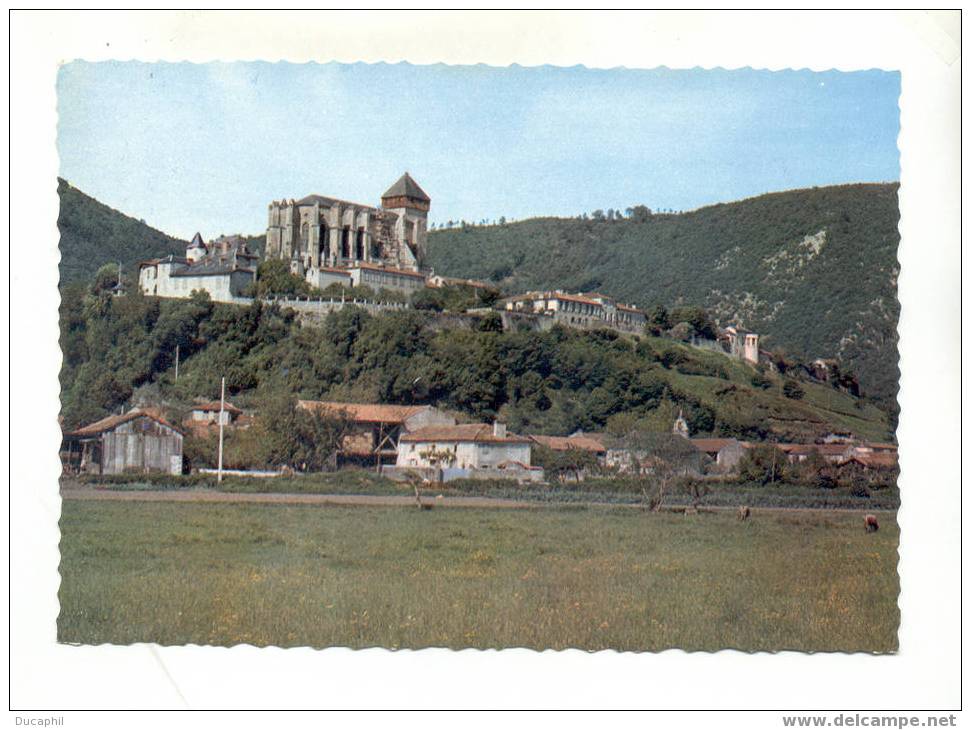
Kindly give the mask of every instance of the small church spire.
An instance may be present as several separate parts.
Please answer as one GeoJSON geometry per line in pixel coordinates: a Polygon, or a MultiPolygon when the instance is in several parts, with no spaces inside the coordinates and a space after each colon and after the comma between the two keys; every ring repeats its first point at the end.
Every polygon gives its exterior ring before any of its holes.
{"type": "Polygon", "coordinates": [[[683,410],[679,407],[679,414],[672,427],[672,433],[679,435],[685,438],[689,438],[690,433],[688,425],[683,415],[683,410]]]}

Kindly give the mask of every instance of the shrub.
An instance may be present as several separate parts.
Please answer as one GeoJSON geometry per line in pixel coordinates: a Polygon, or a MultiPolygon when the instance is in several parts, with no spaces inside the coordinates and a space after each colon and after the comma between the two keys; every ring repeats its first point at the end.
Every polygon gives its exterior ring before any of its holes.
{"type": "Polygon", "coordinates": [[[744,481],[755,482],[764,485],[772,483],[788,481],[791,477],[791,470],[786,456],[782,451],[771,444],[761,444],[748,450],[739,462],[739,477],[744,481]]]}
{"type": "Polygon", "coordinates": [[[799,400],[803,398],[805,394],[804,390],[795,380],[787,380],[783,387],[783,395],[787,398],[795,400],[799,400]]]}
{"type": "Polygon", "coordinates": [[[481,332],[503,332],[503,324],[501,316],[495,312],[489,312],[478,320],[477,325],[477,330],[481,332]]]}
{"type": "Polygon", "coordinates": [[[752,376],[750,381],[752,386],[759,389],[765,390],[771,387],[772,381],[763,374],[759,372],[755,372],[752,376]]]}
{"type": "Polygon", "coordinates": [[[679,365],[685,363],[688,359],[685,353],[679,349],[668,349],[660,355],[660,362],[664,368],[669,369],[673,366],[679,365]]]}

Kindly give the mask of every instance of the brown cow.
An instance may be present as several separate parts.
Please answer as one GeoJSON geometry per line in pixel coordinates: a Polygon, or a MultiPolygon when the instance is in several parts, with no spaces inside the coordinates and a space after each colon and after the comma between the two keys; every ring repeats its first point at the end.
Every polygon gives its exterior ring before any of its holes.
{"type": "Polygon", "coordinates": [[[865,529],[868,533],[872,532],[876,532],[879,528],[878,521],[876,516],[872,514],[867,514],[864,519],[865,529]]]}
{"type": "Polygon", "coordinates": [[[749,506],[740,506],[737,513],[737,518],[739,521],[743,521],[747,520],[750,516],[751,512],[749,506]]]}

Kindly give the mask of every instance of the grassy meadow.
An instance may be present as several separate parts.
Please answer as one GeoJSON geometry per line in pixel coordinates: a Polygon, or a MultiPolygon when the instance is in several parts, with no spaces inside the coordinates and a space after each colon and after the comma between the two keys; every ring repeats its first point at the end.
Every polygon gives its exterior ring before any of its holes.
{"type": "Polygon", "coordinates": [[[655,514],[628,507],[498,510],[159,503],[63,501],[59,641],[84,644],[148,642],[171,644],[385,647],[505,647],[660,650],[665,648],[890,652],[897,649],[897,525],[890,514],[881,515],[881,531],[866,535],[860,514],[813,512],[756,512],[748,522],[738,522],[732,514],[655,514]]]}

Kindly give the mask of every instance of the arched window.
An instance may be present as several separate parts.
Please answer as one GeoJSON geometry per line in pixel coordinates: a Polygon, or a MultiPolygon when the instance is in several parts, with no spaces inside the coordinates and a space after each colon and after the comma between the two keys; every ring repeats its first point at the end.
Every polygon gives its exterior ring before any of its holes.
{"type": "Polygon", "coordinates": [[[345,226],[341,231],[341,257],[345,259],[351,258],[350,228],[345,226]]]}
{"type": "Polygon", "coordinates": [[[325,223],[319,226],[319,243],[318,250],[319,258],[322,262],[329,256],[329,244],[328,229],[325,223]]]}
{"type": "Polygon", "coordinates": [[[302,252],[307,250],[309,245],[310,231],[310,227],[309,222],[304,222],[301,227],[301,234],[299,246],[299,250],[302,252]]]}

